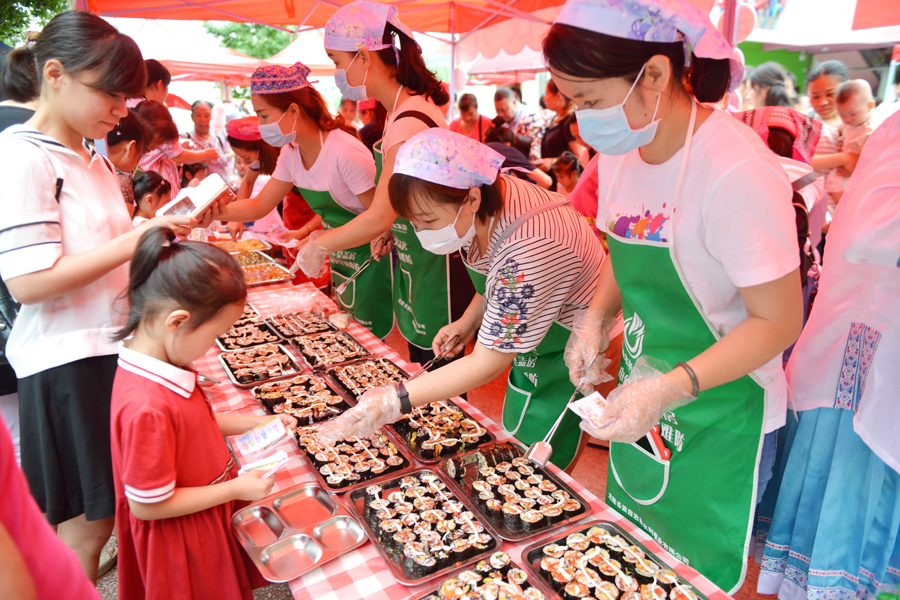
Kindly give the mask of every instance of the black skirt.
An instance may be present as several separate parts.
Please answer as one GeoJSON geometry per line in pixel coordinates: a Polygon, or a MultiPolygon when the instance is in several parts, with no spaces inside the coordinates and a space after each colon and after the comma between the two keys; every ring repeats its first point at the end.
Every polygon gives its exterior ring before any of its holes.
{"type": "Polygon", "coordinates": [[[111,459],[110,436],[111,394],[117,366],[117,354],[83,359],[44,371],[19,380],[20,433],[22,467],[34,497],[50,523],[56,525],[83,514],[90,521],[104,519],[115,515],[115,495],[111,459]]]}

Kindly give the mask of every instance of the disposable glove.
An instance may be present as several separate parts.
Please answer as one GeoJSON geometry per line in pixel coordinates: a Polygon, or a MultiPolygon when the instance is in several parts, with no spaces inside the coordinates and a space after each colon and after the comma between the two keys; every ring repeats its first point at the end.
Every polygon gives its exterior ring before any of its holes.
{"type": "Polygon", "coordinates": [[[586,310],[578,310],[575,315],[571,333],[564,352],[564,361],[569,370],[569,378],[573,385],[580,386],[580,391],[585,394],[593,392],[593,386],[613,379],[605,370],[612,361],[605,357],[599,358],[588,368],[593,358],[606,350],[609,345],[609,335],[614,323],[614,317],[605,312],[597,312],[586,310]]]}
{"type": "Polygon", "coordinates": [[[302,270],[307,277],[316,278],[323,276],[326,271],[329,251],[321,245],[317,244],[316,240],[325,232],[321,230],[315,230],[308,236],[306,244],[298,250],[297,256],[293,265],[290,269],[291,274],[295,274],[298,270],[302,270]]]}
{"type": "Polygon", "coordinates": [[[355,436],[360,438],[370,436],[383,426],[395,422],[401,418],[401,407],[396,384],[373,389],[366,392],[360,397],[358,404],[338,417],[329,421],[318,427],[317,434],[319,440],[326,444],[333,444],[340,440],[355,436]]]}
{"type": "Polygon", "coordinates": [[[605,406],[596,420],[590,422],[582,420],[580,426],[583,431],[597,438],[614,442],[633,443],[647,434],[653,426],[657,424],[664,413],[684,405],[695,399],[693,395],[668,377],[660,368],[668,370],[664,364],[654,361],[658,367],[652,366],[645,357],[640,357],[636,362],[628,378],[608,396],[605,406]]]}

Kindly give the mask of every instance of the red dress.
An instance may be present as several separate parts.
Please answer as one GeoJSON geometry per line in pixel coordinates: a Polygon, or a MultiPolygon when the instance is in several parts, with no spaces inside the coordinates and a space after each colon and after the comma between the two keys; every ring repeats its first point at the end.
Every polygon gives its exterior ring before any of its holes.
{"type": "Polygon", "coordinates": [[[116,497],[116,519],[118,542],[119,596],[130,600],[153,599],[197,599],[236,600],[252,598],[252,589],[266,584],[233,535],[230,516],[244,503],[230,502],[185,516],[148,521],[138,519],[130,512],[128,500],[149,503],[164,501],[173,495],[176,488],[205,486],[223,482],[236,477],[236,466],[208,404],[196,384],[195,374],[122,347],[112,395],[111,441],[116,497]]]}

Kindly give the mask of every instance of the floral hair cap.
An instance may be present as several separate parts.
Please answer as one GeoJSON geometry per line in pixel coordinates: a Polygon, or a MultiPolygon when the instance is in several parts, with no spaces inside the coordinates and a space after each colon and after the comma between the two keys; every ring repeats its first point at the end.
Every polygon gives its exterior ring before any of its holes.
{"type": "Polygon", "coordinates": [[[247,141],[257,141],[262,139],[258,129],[259,120],[257,116],[249,116],[247,117],[233,119],[227,123],[226,132],[227,130],[227,136],[238,140],[247,141]]]}
{"type": "Polygon", "coordinates": [[[279,65],[269,65],[258,68],[251,77],[251,94],[273,94],[293,91],[312,86],[307,78],[311,70],[304,63],[298,62],[287,68],[279,65]]]}
{"type": "Polygon", "coordinates": [[[733,91],[740,85],[744,69],[743,63],[735,51],[709,20],[708,14],[685,0],[568,0],[555,20],[555,24],[562,24],[621,38],[650,42],[683,42],[685,50],[685,66],[689,66],[691,53],[698,57],[729,60],[731,69],[731,80],[727,91],[733,91]]]}
{"type": "Polygon", "coordinates": [[[456,189],[470,189],[495,182],[505,157],[487,146],[466,136],[445,129],[431,128],[423,131],[413,136],[403,144],[397,153],[393,172],[409,175],[427,181],[456,189]]]}
{"type": "Polygon", "coordinates": [[[372,51],[388,48],[393,45],[382,42],[387,22],[412,38],[412,31],[400,21],[397,8],[391,5],[365,0],[356,0],[337,11],[327,22],[325,28],[324,47],[329,50],[356,52],[363,48],[372,51]]]}

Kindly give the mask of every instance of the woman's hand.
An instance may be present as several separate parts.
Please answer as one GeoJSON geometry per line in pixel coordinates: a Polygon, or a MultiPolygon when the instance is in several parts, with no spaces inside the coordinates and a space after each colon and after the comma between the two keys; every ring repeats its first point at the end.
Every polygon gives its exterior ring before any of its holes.
{"type": "Polygon", "coordinates": [[[585,394],[593,392],[593,386],[613,379],[604,371],[612,361],[605,357],[595,358],[609,347],[609,334],[615,319],[605,312],[596,312],[588,310],[581,310],[576,313],[573,323],[572,332],[567,343],[564,354],[564,361],[569,370],[569,380],[585,394]]]}
{"type": "Polygon", "coordinates": [[[211,148],[204,150],[199,153],[203,161],[206,162],[215,161],[219,159],[219,155],[218,151],[214,148],[211,148]]]}
{"type": "Polygon", "coordinates": [[[255,501],[263,498],[270,493],[273,488],[275,481],[275,477],[261,478],[266,472],[258,470],[253,470],[243,474],[232,481],[236,500],[249,501],[255,501]]]}
{"type": "Polygon", "coordinates": [[[298,420],[294,417],[290,415],[282,413],[278,415],[279,419],[282,423],[287,431],[292,433],[296,431],[298,427],[298,420]]]}
{"type": "Polygon", "coordinates": [[[394,247],[393,235],[391,231],[389,230],[370,242],[371,255],[378,261],[383,257],[390,254],[394,247]]]}
{"type": "Polygon", "coordinates": [[[184,216],[162,216],[151,219],[141,225],[142,229],[141,234],[148,229],[155,226],[162,226],[170,229],[180,238],[186,238],[190,233],[192,228],[200,226],[198,221],[192,218],[184,216]]]}
{"type": "Polygon", "coordinates": [[[580,426],[582,430],[599,439],[623,443],[633,443],[648,433],[653,426],[658,423],[663,413],[683,405],[695,399],[691,391],[686,389],[675,372],[664,373],[650,365],[645,357],[641,357],[636,362],[628,378],[609,395],[597,423],[581,422],[580,426]]]}
{"type": "Polygon", "coordinates": [[[542,158],[534,161],[534,164],[544,172],[549,172],[551,169],[555,160],[554,158],[542,158]]]}
{"type": "Polygon", "coordinates": [[[458,338],[446,356],[446,358],[452,358],[464,351],[466,345],[474,338],[477,328],[473,327],[462,319],[459,319],[440,329],[433,340],[432,349],[435,355],[439,355],[446,349],[445,345],[452,341],[456,336],[458,338]]]}
{"type": "Polygon", "coordinates": [[[230,234],[233,241],[235,242],[239,241],[242,237],[244,230],[244,224],[241,222],[227,222],[226,226],[230,234]]]}
{"type": "Polygon", "coordinates": [[[356,406],[346,411],[338,417],[333,419],[318,427],[316,434],[320,442],[330,446],[340,440],[352,437],[367,437],[372,435],[383,426],[397,421],[402,417],[397,385],[390,385],[369,390],[361,396],[356,406]]]}
{"type": "Polygon", "coordinates": [[[284,233],[284,239],[289,240],[293,239],[301,242],[307,239],[311,233],[311,230],[306,226],[305,226],[298,230],[291,230],[284,233]]]}
{"type": "Polygon", "coordinates": [[[301,269],[307,277],[316,278],[323,276],[327,269],[327,260],[329,255],[329,251],[317,243],[316,239],[324,233],[322,230],[315,230],[308,236],[308,240],[305,245],[298,250],[297,257],[293,265],[290,270],[292,274],[301,269]]]}

